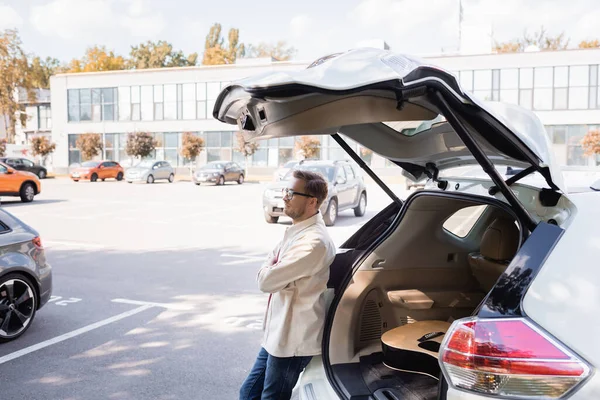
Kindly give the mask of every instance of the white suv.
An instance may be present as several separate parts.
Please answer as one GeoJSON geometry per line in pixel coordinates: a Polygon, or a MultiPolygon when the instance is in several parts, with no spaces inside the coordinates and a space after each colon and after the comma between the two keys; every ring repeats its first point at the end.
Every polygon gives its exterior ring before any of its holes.
{"type": "Polygon", "coordinates": [[[483,103],[464,91],[452,74],[414,58],[377,49],[359,49],[323,58],[302,71],[268,73],[233,83],[220,92],[213,115],[222,122],[237,125],[247,139],[329,133],[390,196],[391,204],[359,229],[342,245],[331,269],[330,290],[335,291],[325,326],[322,357],[314,357],[297,384],[301,400],[343,399],[450,399],[454,400],[570,398],[575,399],[600,399],[600,376],[594,372],[600,363],[600,319],[600,192],[588,191],[567,194],[545,130],[535,114],[519,107],[498,103],[483,103]],[[429,177],[425,190],[412,193],[405,201],[398,199],[344,142],[344,135],[395,163],[417,181],[429,177]],[[450,168],[479,164],[488,175],[482,178],[452,177],[444,175],[450,168]],[[522,169],[515,174],[504,178],[495,167],[522,169]],[[538,177],[525,185],[523,178],[538,177]]]}

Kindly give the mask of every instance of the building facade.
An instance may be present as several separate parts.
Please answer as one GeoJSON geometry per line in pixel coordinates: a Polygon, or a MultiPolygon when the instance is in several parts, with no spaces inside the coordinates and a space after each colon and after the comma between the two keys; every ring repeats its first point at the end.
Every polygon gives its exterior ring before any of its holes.
{"type": "MultiPolygon", "coordinates": [[[[272,62],[268,60],[244,60],[241,64],[146,70],[54,75],[51,80],[52,104],[52,139],[57,145],[53,160],[56,172],[66,171],[69,165],[80,162],[81,156],[76,144],[78,135],[85,133],[102,134],[104,149],[100,158],[116,160],[128,166],[132,161],[125,151],[127,135],[132,132],[149,132],[155,136],[158,146],[152,157],[169,161],[175,166],[184,167],[190,163],[179,154],[183,132],[191,132],[204,138],[205,149],[197,160],[199,164],[221,159],[246,162],[236,148],[235,127],[221,123],[212,117],[212,110],[220,90],[232,81],[251,75],[271,71],[287,71],[304,69],[309,63],[297,62],[272,62]]],[[[431,57],[425,59],[455,73],[464,88],[484,100],[498,100],[521,105],[536,112],[546,127],[558,160],[566,168],[598,168],[600,158],[584,156],[580,141],[588,130],[600,128],[600,50],[588,49],[550,52],[431,57]]],[[[258,173],[268,174],[287,161],[297,158],[294,138],[281,138],[260,142],[258,151],[249,160],[251,169],[258,173]]],[[[349,158],[329,136],[320,136],[320,159],[349,158]]],[[[387,169],[389,162],[354,143],[350,143],[362,158],[375,169],[387,169]]]]}

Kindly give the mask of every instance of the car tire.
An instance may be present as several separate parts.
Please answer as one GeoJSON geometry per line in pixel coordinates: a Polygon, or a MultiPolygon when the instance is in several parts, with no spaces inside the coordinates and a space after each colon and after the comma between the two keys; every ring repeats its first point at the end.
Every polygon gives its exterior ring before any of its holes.
{"type": "Polygon", "coordinates": [[[170,174],[168,179],[169,183],[173,183],[174,181],[174,174],[172,173],[170,174]]]}
{"type": "Polygon", "coordinates": [[[20,191],[20,195],[21,201],[26,203],[31,202],[34,200],[35,193],[35,189],[32,183],[27,182],[22,185],[20,191]]]}
{"type": "Polygon", "coordinates": [[[220,176],[217,182],[217,185],[220,186],[225,184],[225,180],[223,176],[220,176]]]}
{"type": "Polygon", "coordinates": [[[326,226],[333,226],[335,223],[337,219],[338,213],[338,206],[337,199],[333,198],[332,198],[329,203],[327,210],[323,218],[326,226]]]}
{"type": "Polygon", "coordinates": [[[195,181],[195,185],[200,186],[201,184],[202,183],[196,182],[195,181]]]}
{"type": "Polygon", "coordinates": [[[265,220],[266,222],[270,224],[274,224],[278,222],[279,218],[280,217],[274,216],[272,216],[265,212],[264,214],[265,220]]]}
{"type": "Polygon", "coordinates": [[[240,174],[239,179],[238,177],[237,183],[241,185],[242,184],[244,183],[244,175],[242,174],[240,174]]]}
{"type": "Polygon", "coordinates": [[[105,178],[102,178],[101,181],[104,182],[105,180],[105,178]]]}
{"type": "Polygon", "coordinates": [[[123,178],[123,174],[120,172],[119,172],[116,177],[117,182],[118,181],[121,181],[123,178]]]}
{"type": "Polygon", "coordinates": [[[47,175],[46,172],[47,171],[42,170],[38,171],[38,175],[37,173],[39,179],[45,179],[47,175]]]}
{"type": "Polygon", "coordinates": [[[360,196],[359,204],[358,205],[354,210],[354,215],[357,217],[363,217],[366,211],[367,201],[367,197],[365,192],[362,192],[360,196]]]}
{"type": "Polygon", "coordinates": [[[75,182],[79,182],[79,180],[77,179],[72,180],[75,182]]]}
{"type": "Polygon", "coordinates": [[[149,184],[153,184],[155,180],[154,179],[153,175],[150,175],[147,177],[147,181],[145,181],[149,184]]]}
{"type": "Polygon", "coordinates": [[[93,173],[90,178],[91,183],[92,182],[96,182],[98,178],[98,175],[95,173],[93,173]]]}
{"type": "Polygon", "coordinates": [[[5,342],[16,339],[27,331],[34,319],[39,301],[35,287],[28,278],[20,274],[13,273],[0,278],[0,304],[7,305],[6,310],[0,311],[0,342],[5,342]],[[8,290],[1,290],[10,284],[13,289],[13,297],[10,299],[1,295],[5,292],[8,297],[8,290]],[[25,322],[21,322],[21,318],[17,317],[15,311],[19,312],[21,316],[26,318],[25,322]],[[9,319],[6,326],[3,325],[8,317],[9,319]]]}

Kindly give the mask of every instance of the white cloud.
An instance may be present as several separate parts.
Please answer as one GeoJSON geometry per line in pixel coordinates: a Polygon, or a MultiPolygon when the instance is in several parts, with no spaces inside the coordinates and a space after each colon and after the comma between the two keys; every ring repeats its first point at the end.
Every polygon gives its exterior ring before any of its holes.
{"type": "Polygon", "coordinates": [[[143,14],[145,10],[143,0],[129,0],[130,3],[129,8],[129,14],[132,16],[139,16],[143,14]]]}
{"type": "Polygon", "coordinates": [[[0,4],[0,29],[7,29],[20,27],[24,23],[22,18],[15,9],[10,6],[0,4]]]}
{"type": "Polygon", "coordinates": [[[306,34],[312,25],[312,21],[310,17],[304,14],[299,15],[295,15],[290,22],[290,31],[293,38],[299,38],[306,34]]]}
{"type": "Polygon", "coordinates": [[[155,37],[163,31],[166,25],[162,15],[154,14],[156,15],[137,16],[137,17],[128,16],[121,19],[122,26],[127,28],[133,37],[147,38],[151,38],[155,37]]]}

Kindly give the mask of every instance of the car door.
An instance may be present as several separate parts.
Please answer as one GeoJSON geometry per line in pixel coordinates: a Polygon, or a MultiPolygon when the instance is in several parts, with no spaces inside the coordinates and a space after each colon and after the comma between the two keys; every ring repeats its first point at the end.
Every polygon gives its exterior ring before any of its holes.
{"type": "Polygon", "coordinates": [[[348,187],[348,193],[349,205],[353,205],[357,204],[359,196],[359,190],[360,190],[358,178],[356,176],[353,169],[349,164],[345,164],[343,167],[346,174],[348,187]]]}
{"type": "Polygon", "coordinates": [[[156,167],[155,172],[156,170],[155,177],[158,179],[166,179],[167,176],[165,176],[166,174],[164,166],[165,165],[161,162],[156,162],[153,167],[153,168],[156,167]]]}
{"type": "Polygon", "coordinates": [[[0,195],[5,194],[11,193],[13,184],[10,176],[8,173],[8,169],[6,165],[0,164],[0,195]]]}
{"type": "Polygon", "coordinates": [[[101,179],[105,179],[109,177],[110,175],[110,167],[108,162],[102,162],[98,167],[98,178],[101,179]]]}
{"type": "Polygon", "coordinates": [[[31,161],[27,159],[20,159],[20,160],[23,165],[23,170],[30,172],[31,172],[37,175],[39,171],[39,168],[31,161]]]}
{"type": "Polygon", "coordinates": [[[234,167],[233,163],[230,162],[225,164],[225,177],[226,181],[232,181],[237,180],[237,174],[234,167]]]}

